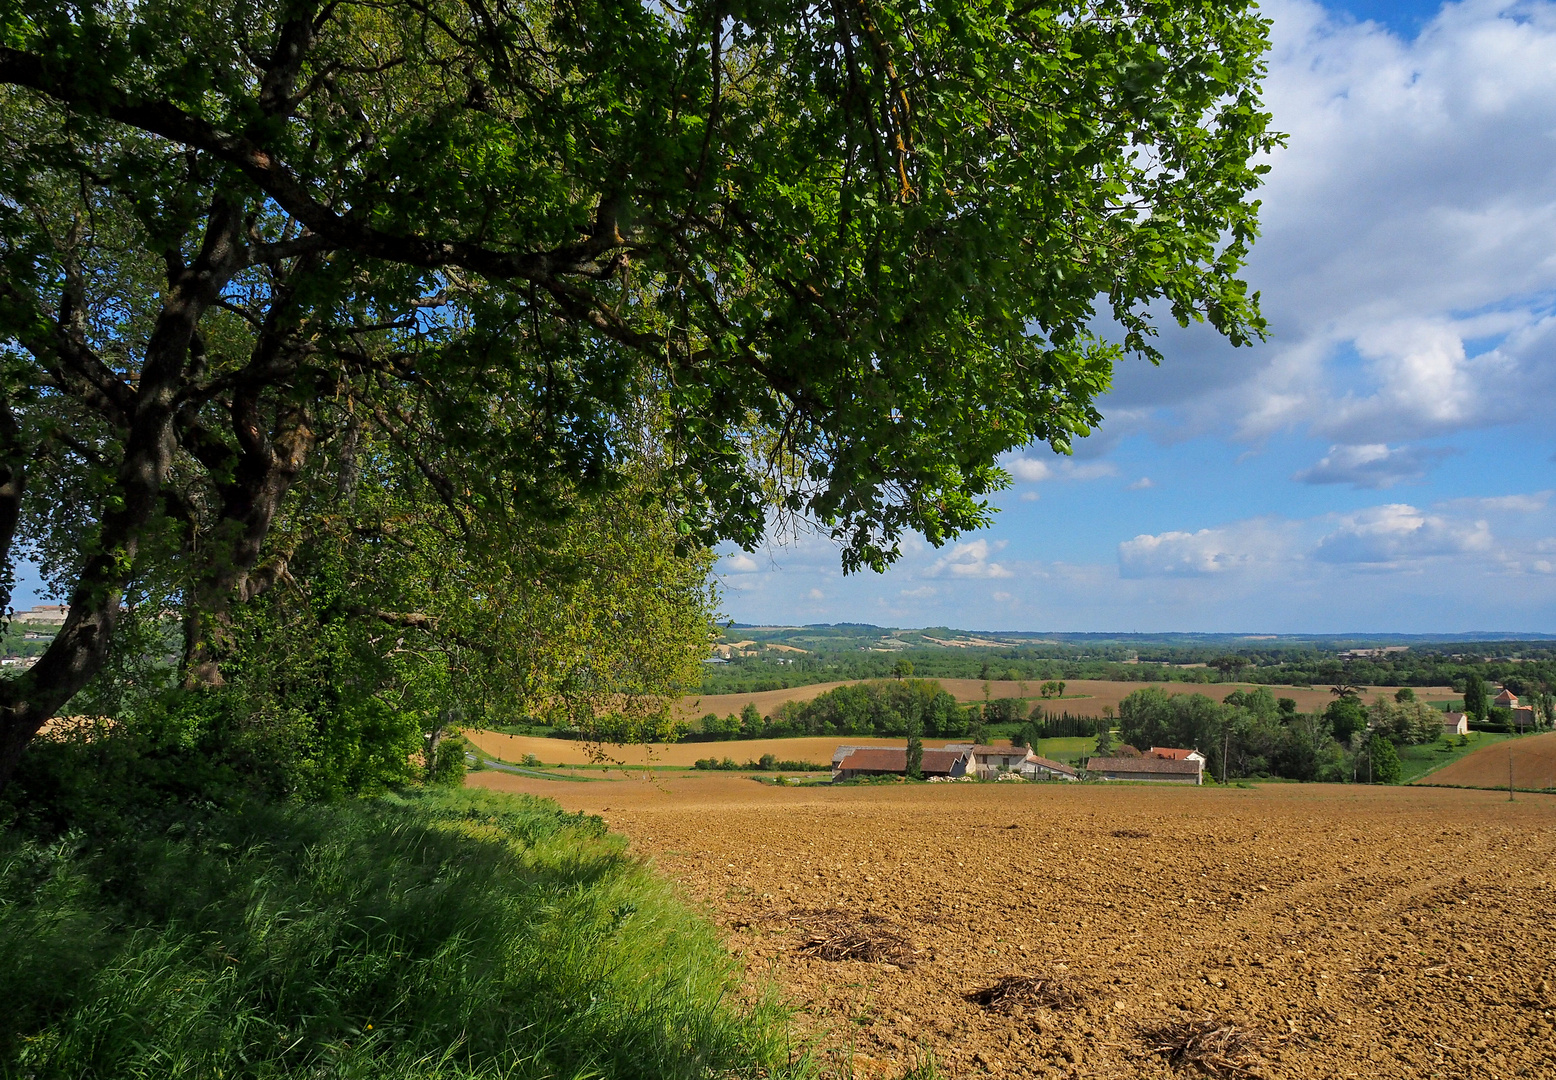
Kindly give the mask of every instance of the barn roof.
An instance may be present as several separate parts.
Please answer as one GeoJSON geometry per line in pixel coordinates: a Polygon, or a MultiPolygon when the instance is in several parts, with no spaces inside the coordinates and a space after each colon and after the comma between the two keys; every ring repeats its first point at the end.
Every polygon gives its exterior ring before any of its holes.
{"type": "Polygon", "coordinates": [[[1201,762],[1189,760],[1172,760],[1158,757],[1120,758],[1104,758],[1092,757],[1087,764],[1087,770],[1093,772],[1111,771],[1160,774],[1165,775],[1199,775],[1201,771],[1201,762]]]}
{"type": "Polygon", "coordinates": [[[1149,751],[1149,755],[1168,760],[1185,760],[1196,751],[1191,749],[1179,748],[1158,747],[1152,746],[1149,751]]]}
{"type": "MultiPolygon", "coordinates": [[[[907,752],[905,747],[862,747],[853,750],[838,763],[838,768],[845,770],[880,772],[907,772],[907,752]]],[[[953,768],[965,755],[965,751],[927,749],[923,751],[922,768],[925,773],[949,774],[953,768]]]]}
{"type": "Polygon", "coordinates": [[[1034,755],[1027,760],[1041,767],[1057,772],[1072,776],[1077,775],[1076,769],[1069,765],[1050,759],[1034,755]]]}

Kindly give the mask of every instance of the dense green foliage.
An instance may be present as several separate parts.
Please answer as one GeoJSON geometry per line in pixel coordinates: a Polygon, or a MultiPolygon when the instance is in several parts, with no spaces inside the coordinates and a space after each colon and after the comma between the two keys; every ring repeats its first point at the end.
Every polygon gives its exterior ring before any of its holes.
{"type": "Polygon", "coordinates": [[[1398,754],[1392,741],[1386,734],[1376,733],[1368,739],[1365,750],[1369,764],[1368,777],[1370,782],[1384,784],[1397,784],[1401,781],[1402,767],[1398,754]]]}
{"type": "Polygon", "coordinates": [[[911,727],[925,737],[956,737],[968,734],[970,727],[969,713],[933,680],[896,679],[838,687],[806,702],[784,702],[766,719],[764,731],[774,735],[845,735],[908,736],[911,727]]]}
{"type": "Polygon", "coordinates": [[[828,770],[829,765],[799,760],[779,759],[774,753],[762,754],[759,759],[741,764],[729,757],[697,759],[692,768],[700,770],[779,772],[824,772],[828,770]]]}
{"type": "Polygon", "coordinates": [[[1159,746],[1197,749],[1207,757],[1207,773],[1216,778],[1270,776],[1301,780],[1349,781],[1367,778],[1369,763],[1376,782],[1397,783],[1401,764],[1394,747],[1432,744],[1443,737],[1442,713],[1403,693],[1391,699],[1380,696],[1364,707],[1352,695],[1341,695],[1322,713],[1301,714],[1292,699],[1278,699],[1262,686],[1252,691],[1233,691],[1220,704],[1203,694],[1168,695],[1163,689],[1145,688],[1127,695],[1119,708],[1119,739],[1138,750],[1159,746]]]}
{"type": "Polygon", "coordinates": [[[465,792],[330,806],[253,807],[234,813],[178,812],[122,824],[105,834],[26,835],[14,829],[0,840],[0,1051],[8,1074],[44,1078],[92,1076],[139,1077],[700,1077],[785,1069],[788,1053],[776,1015],[741,1013],[728,999],[736,973],[713,932],[594,819],[563,814],[550,802],[465,792]]]}
{"type": "MultiPolygon", "coordinates": [[[[1236,345],[1261,335],[1265,324],[1238,273],[1255,234],[1262,155],[1279,145],[1259,98],[1269,24],[1248,0],[930,6],[886,0],[840,5],[430,0],[371,4],[33,1],[0,12],[0,584],[9,581],[18,546],[38,561],[71,614],[35,668],[0,683],[0,783],[38,729],[107,664],[122,610],[181,614],[180,683],[219,686],[241,659],[243,609],[299,581],[301,595],[270,604],[332,608],[328,633],[437,633],[432,651],[472,652],[466,631],[479,613],[503,631],[554,613],[525,589],[555,596],[591,515],[640,517],[684,553],[723,538],[754,547],[775,515],[818,521],[839,542],[845,569],[886,566],[909,530],[939,544],[990,519],[989,494],[1008,483],[999,455],[1041,441],[1062,452],[1093,429],[1116,359],[1154,356],[1155,320],[1203,321],[1236,345]],[[366,581],[465,601],[436,611],[349,600],[366,581]],[[555,547],[569,548],[562,572],[531,574],[555,547]],[[391,548],[420,575],[383,572],[391,548]]],[[[610,640],[586,632],[554,643],[566,659],[610,640]]],[[[602,682],[610,664],[570,663],[556,677],[602,682]]],[[[472,674],[453,662],[422,685],[472,674]]],[[[600,619],[631,619],[603,602],[600,619]]]]}
{"type": "Polygon", "coordinates": [[[1101,718],[1073,715],[1065,711],[1051,711],[1039,705],[1033,708],[1031,719],[1018,729],[1016,745],[1031,745],[1038,740],[1058,738],[1091,737],[1111,729],[1111,721],[1101,718]]]}
{"type": "Polygon", "coordinates": [[[1487,719],[1490,704],[1484,681],[1479,672],[1475,672],[1466,676],[1463,685],[1463,711],[1472,719],[1483,722],[1487,719]]]}

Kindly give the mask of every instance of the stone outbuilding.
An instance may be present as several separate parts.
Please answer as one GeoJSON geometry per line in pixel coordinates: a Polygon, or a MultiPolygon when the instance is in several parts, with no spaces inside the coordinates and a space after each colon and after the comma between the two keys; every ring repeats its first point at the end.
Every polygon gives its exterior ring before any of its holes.
{"type": "Polygon", "coordinates": [[[1137,781],[1199,785],[1203,783],[1204,760],[1174,759],[1151,755],[1142,755],[1138,757],[1092,757],[1086,764],[1086,771],[1095,779],[1137,781]]]}
{"type": "MultiPolygon", "coordinates": [[[[832,777],[833,781],[872,776],[895,775],[905,776],[907,771],[907,747],[871,747],[840,747],[838,754],[834,755],[832,777]]],[[[924,748],[922,760],[923,776],[957,779],[970,773],[971,755],[964,750],[924,748]]]]}

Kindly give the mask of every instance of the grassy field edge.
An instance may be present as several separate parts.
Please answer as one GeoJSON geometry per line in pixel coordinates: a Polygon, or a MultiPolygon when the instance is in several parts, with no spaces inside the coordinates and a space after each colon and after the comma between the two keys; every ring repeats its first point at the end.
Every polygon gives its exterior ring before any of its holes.
{"type": "Polygon", "coordinates": [[[739,969],[711,922],[595,817],[567,813],[549,799],[453,789],[322,806],[267,806],[133,823],[100,842],[75,833],[49,838],[7,833],[0,842],[0,1056],[7,1074],[44,1078],[88,1075],[445,1078],[791,1076],[807,1071],[789,1043],[787,1017],[774,998],[744,993],[739,969]]]}

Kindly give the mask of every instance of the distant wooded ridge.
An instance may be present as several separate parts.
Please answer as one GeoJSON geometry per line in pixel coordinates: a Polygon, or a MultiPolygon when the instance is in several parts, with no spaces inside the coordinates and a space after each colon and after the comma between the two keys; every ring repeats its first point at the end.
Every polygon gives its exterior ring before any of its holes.
{"type": "Polygon", "coordinates": [[[854,623],[786,627],[730,624],[722,628],[707,660],[700,689],[703,694],[756,693],[827,682],[894,677],[1030,682],[1033,696],[1043,696],[1040,683],[1070,680],[1211,683],[1245,682],[1297,686],[1462,686],[1469,675],[1521,691],[1556,688],[1556,635],[1471,633],[1452,635],[1105,634],[1097,633],[975,632],[942,627],[903,629],[854,623]]]}
{"type": "Polygon", "coordinates": [[[1152,633],[967,630],[945,627],[903,628],[861,623],[810,624],[793,626],[733,622],[721,629],[726,641],[737,635],[758,636],[760,641],[782,640],[791,635],[812,635],[826,637],[894,636],[907,640],[919,637],[928,646],[936,639],[956,642],[946,647],[998,647],[1008,644],[1032,645],[1051,644],[1093,645],[1118,644],[1199,647],[1210,645],[1244,648],[1304,646],[1333,651],[1404,644],[1417,648],[1433,645],[1489,642],[1513,644],[1556,644],[1556,634],[1527,631],[1479,631],[1427,634],[1382,633],[1292,634],[1181,632],[1152,633]],[[974,638],[991,644],[977,645],[974,638]]]}

